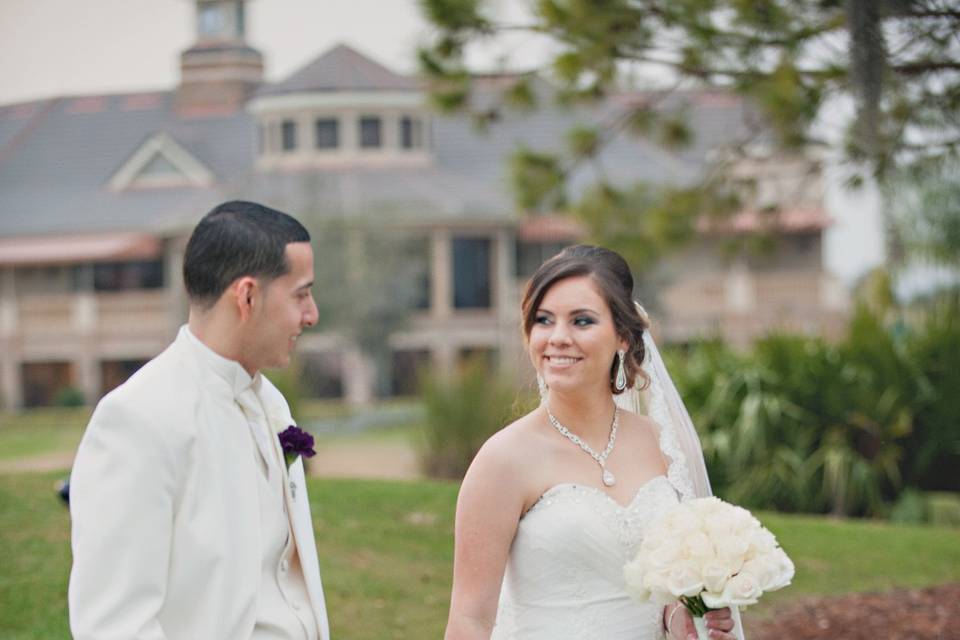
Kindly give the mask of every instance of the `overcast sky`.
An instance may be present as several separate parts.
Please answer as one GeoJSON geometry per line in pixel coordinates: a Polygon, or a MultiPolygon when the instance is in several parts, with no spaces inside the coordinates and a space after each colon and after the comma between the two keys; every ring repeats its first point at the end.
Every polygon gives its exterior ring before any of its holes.
{"type": "MultiPolygon", "coordinates": [[[[169,89],[178,82],[180,53],[194,42],[194,0],[0,0],[0,105],[52,96],[133,91],[144,89],[169,89]]],[[[251,0],[248,4],[248,42],[264,54],[268,80],[281,79],[335,44],[347,43],[397,71],[408,72],[415,70],[415,47],[430,31],[419,13],[417,0],[251,0]]],[[[841,178],[831,171],[828,175],[827,208],[835,221],[825,240],[826,268],[848,282],[882,259],[882,244],[876,195],[845,193],[839,185],[841,178]]],[[[515,64],[530,64],[543,56],[544,44],[525,40],[509,44],[515,64]]],[[[471,61],[491,67],[497,64],[489,49],[474,50],[471,61]]],[[[523,0],[495,0],[501,12],[516,13],[523,0]]]]}

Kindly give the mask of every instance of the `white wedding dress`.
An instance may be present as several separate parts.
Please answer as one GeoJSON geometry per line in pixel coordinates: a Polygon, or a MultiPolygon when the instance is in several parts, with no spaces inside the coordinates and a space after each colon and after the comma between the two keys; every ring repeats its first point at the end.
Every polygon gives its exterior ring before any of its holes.
{"type": "MultiPolygon", "coordinates": [[[[661,605],[639,602],[628,596],[622,568],[636,555],[646,529],[673,505],[693,498],[712,495],[698,436],[649,332],[643,332],[647,356],[643,367],[651,382],[643,395],[634,387],[613,399],[623,409],[648,415],[659,428],[659,446],[667,462],[667,474],[654,477],[639,488],[630,503],[623,507],[597,487],[563,483],[550,488],[520,519],[509,554],[502,584],[496,623],[490,640],[662,640],[664,636],[661,605]]],[[[744,640],[738,611],[734,607],[735,637],[744,640]]]]}
{"type": "Polygon", "coordinates": [[[662,512],[678,502],[678,495],[666,476],[655,477],[640,487],[629,505],[623,507],[598,488],[572,484],[561,484],[549,489],[519,522],[506,567],[495,628],[490,640],[662,640],[662,606],[634,601],[627,594],[622,569],[639,548],[645,528],[662,512]]]}

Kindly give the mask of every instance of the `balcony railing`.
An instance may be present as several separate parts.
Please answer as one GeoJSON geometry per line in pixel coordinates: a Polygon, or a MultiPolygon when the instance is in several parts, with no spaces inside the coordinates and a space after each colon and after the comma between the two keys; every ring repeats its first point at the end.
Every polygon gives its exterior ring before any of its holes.
{"type": "Polygon", "coordinates": [[[38,294],[17,298],[16,330],[22,335],[27,338],[43,336],[69,334],[74,332],[75,311],[74,296],[63,294],[38,294]]]}
{"type": "Polygon", "coordinates": [[[172,322],[169,300],[169,292],[165,290],[95,293],[32,294],[19,296],[15,301],[16,321],[13,332],[25,339],[35,339],[50,336],[65,336],[99,335],[105,337],[123,335],[152,336],[168,332],[172,322]]]}
{"type": "Polygon", "coordinates": [[[166,290],[100,293],[96,297],[96,330],[100,335],[131,334],[149,334],[166,331],[171,326],[169,294],[166,290]]]}

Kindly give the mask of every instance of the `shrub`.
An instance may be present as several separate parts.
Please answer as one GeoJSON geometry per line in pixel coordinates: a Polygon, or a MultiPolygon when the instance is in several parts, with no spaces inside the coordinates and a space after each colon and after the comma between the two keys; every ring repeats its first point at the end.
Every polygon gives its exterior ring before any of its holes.
{"type": "Polygon", "coordinates": [[[75,387],[69,386],[61,389],[57,392],[54,401],[54,405],[60,407],[81,407],[85,405],[86,401],[83,392],[75,387]]]}
{"type": "Polygon", "coordinates": [[[516,393],[512,384],[502,379],[483,362],[476,359],[467,363],[454,376],[443,376],[435,372],[424,376],[422,395],[426,413],[424,433],[419,453],[422,470],[430,477],[456,479],[461,478],[484,441],[508,422],[516,411],[516,393]]]}
{"type": "MultiPolygon", "coordinates": [[[[960,463],[960,394],[960,308],[955,304],[932,308],[910,325],[899,322],[890,327],[865,307],[859,308],[851,320],[846,339],[835,345],[815,337],[779,334],[758,341],[748,354],[736,354],[717,342],[691,346],[684,354],[670,353],[671,371],[699,429],[714,491],[746,506],[791,511],[830,512],[839,515],[886,515],[903,489],[957,491],[960,478],[954,471],[960,463]]],[[[915,517],[915,506],[906,501],[895,510],[902,517],[915,517]]]]}

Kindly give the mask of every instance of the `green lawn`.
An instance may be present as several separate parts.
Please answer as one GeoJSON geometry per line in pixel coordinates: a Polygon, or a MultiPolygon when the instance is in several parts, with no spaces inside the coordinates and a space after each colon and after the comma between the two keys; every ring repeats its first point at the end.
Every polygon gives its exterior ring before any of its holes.
{"type": "MultiPolygon", "coordinates": [[[[0,413],[0,462],[40,456],[64,454],[75,452],[92,411],[89,407],[75,408],[49,408],[33,409],[13,414],[0,413]]],[[[361,432],[340,431],[324,432],[319,436],[325,444],[341,442],[361,443],[366,442],[402,442],[409,443],[418,441],[421,424],[401,419],[400,423],[379,425],[361,432]]],[[[325,401],[302,402],[302,423],[323,420],[334,423],[340,420],[346,421],[359,410],[348,408],[343,402],[325,401]]],[[[409,401],[382,402],[378,407],[382,410],[398,409],[405,410],[413,404],[409,401]]]]}
{"type": "MultiPolygon", "coordinates": [[[[452,519],[457,486],[449,483],[309,480],[318,543],[333,631],[338,640],[441,637],[446,615],[452,553],[452,519]]],[[[888,589],[895,586],[919,586],[960,581],[960,532],[954,530],[760,513],[759,517],[778,537],[799,568],[794,587],[772,595],[770,605],[803,594],[827,594],[888,589]]],[[[65,595],[69,563],[69,517],[53,493],[58,474],[30,474],[0,475],[0,638],[7,640],[34,640],[68,638],[65,595]]]]}
{"type": "Polygon", "coordinates": [[[92,410],[91,408],[67,408],[35,409],[16,414],[8,414],[0,413],[0,461],[49,454],[63,453],[75,451],[77,447],[92,410]]]}

